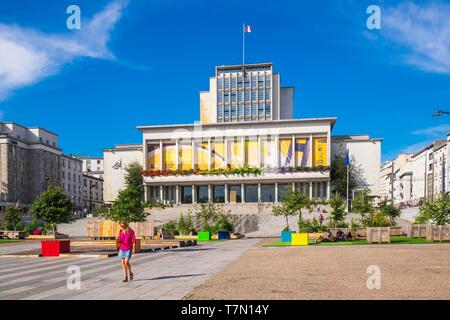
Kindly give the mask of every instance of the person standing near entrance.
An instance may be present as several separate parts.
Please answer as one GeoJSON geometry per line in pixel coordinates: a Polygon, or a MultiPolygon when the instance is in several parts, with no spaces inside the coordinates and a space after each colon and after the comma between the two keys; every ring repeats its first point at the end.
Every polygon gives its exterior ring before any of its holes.
{"type": "Polygon", "coordinates": [[[324,218],[322,214],[322,212],[319,217],[319,222],[321,226],[322,226],[324,218]]]}
{"type": "Polygon", "coordinates": [[[124,274],[123,282],[128,282],[128,279],[133,281],[134,275],[131,269],[130,260],[132,255],[133,247],[136,241],[135,235],[133,230],[129,226],[128,222],[123,221],[120,224],[121,229],[119,233],[118,239],[117,241],[119,245],[119,253],[118,255],[121,260],[122,266],[123,276],[124,274]]]}

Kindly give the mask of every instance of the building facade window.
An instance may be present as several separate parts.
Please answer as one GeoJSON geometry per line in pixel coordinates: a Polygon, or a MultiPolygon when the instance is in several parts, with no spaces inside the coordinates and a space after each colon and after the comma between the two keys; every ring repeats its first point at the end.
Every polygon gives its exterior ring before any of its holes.
{"type": "Polygon", "coordinates": [[[248,184],[244,186],[245,192],[245,202],[254,203],[254,202],[258,202],[258,185],[256,185],[248,184]]]}

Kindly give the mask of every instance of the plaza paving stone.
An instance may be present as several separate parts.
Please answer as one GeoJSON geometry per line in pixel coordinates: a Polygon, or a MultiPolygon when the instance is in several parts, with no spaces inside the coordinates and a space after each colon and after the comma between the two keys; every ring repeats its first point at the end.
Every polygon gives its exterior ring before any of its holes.
{"type": "MultiPolygon", "coordinates": [[[[198,286],[232,262],[261,240],[255,239],[243,239],[221,242],[205,242],[193,247],[186,247],[164,251],[135,254],[132,259],[132,265],[136,280],[126,283],[121,283],[122,273],[120,269],[120,260],[116,257],[106,259],[92,258],[26,258],[4,257],[0,258],[0,299],[133,299],[181,299],[198,286]],[[71,290],[67,288],[67,280],[69,275],[66,268],[72,265],[78,265],[81,270],[81,290],[71,290]]],[[[16,246],[16,250],[32,250],[40,243],[29,243],[16,246]]],[[[10,245],[9,248],[1,248],[0,253],[14,252],[10,245]]]]}

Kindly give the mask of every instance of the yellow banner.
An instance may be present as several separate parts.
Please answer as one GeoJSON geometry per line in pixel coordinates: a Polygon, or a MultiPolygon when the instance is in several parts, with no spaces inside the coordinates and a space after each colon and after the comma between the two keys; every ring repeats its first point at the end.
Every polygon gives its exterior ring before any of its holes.
{"type": "Polygon", "coordinates": [[[313,165],[316,166],[328,166],[327,155],[327,138],[314,138],[313,141],[314,141],[313,148],[313,165]]]}

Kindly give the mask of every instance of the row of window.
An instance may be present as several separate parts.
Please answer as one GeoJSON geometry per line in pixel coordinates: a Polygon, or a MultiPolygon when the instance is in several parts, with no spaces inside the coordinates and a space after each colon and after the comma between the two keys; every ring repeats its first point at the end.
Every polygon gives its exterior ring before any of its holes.
{"type": "MultiPolygon", "coordinates": [[[[275,202],[277,197],[277,201],[283,201],[285,194],[292,185],[287,184],[278,184],[278,192],[276,193],[276,188],[275,184],[261,184],[260,197],[258,199],[258,185],[254,184],[234,185],[228,185],[228,201],[232,203],[237,203],[244,202],[248,203],[263,202],[275,202]]],[[[208,185],[198,185],[194,187],[196,195],[195,202],[200,203],[211,201],[217,203],[225,203],[225,185],[215,185],[211,186],[211,200],[209,197],[208,185]]],[[[295,187],[297,191],[309,197],[311,192],[313,198],[327,199],[327,182],[313,182],[311,187],[309,183],[296,183],[295,187]]],[[[180,202],[188,204],[193,203],[194,198],[192,185],[180,186],[180,202]]],[[[163,200],[167,202],[176,202],[176,186],[163,186],[163,200]]],[[[160,187],[150,187],[149,194],[151,200],[160,200],[160,187]]]]}
{"type": "Polygon", "coordinates": [[[217,80],[217,86],[218,90],[223,90],[223,89],[227,90],[231,88],[232,89],[254,88],[270,87],[271,85],[271,75],[263,76],[261,75],[257,77],[255,76],[243,78],[244,77],[226,77],[222,78],[218,77],[217,80]]]}
{"type": "Polygon", "coordinates": [[[248,103],[266,100],[267,101],[271,101],[271,92],[270,88],[265,90],[244,91],[232,92],[227,92],[223,93],[219,92],[217,95],[217,100],[218,104],[237,103],[235,102],[243,103],[244,101],[248,103]]]}
{"type": "Polygon", "coordinates": [[[218,117],[220,118],[224,116],[226,117],[233,116],[233,117],[246,115],[246,116],[259,114],[260,115],[265,115],[263,114],[270,115],[271,113],[271,105],[269,104],[258,104],[260,105],[244,106],[226,106],[222,108],[220,107],[218,108],[217,113],[218,117]]]}

